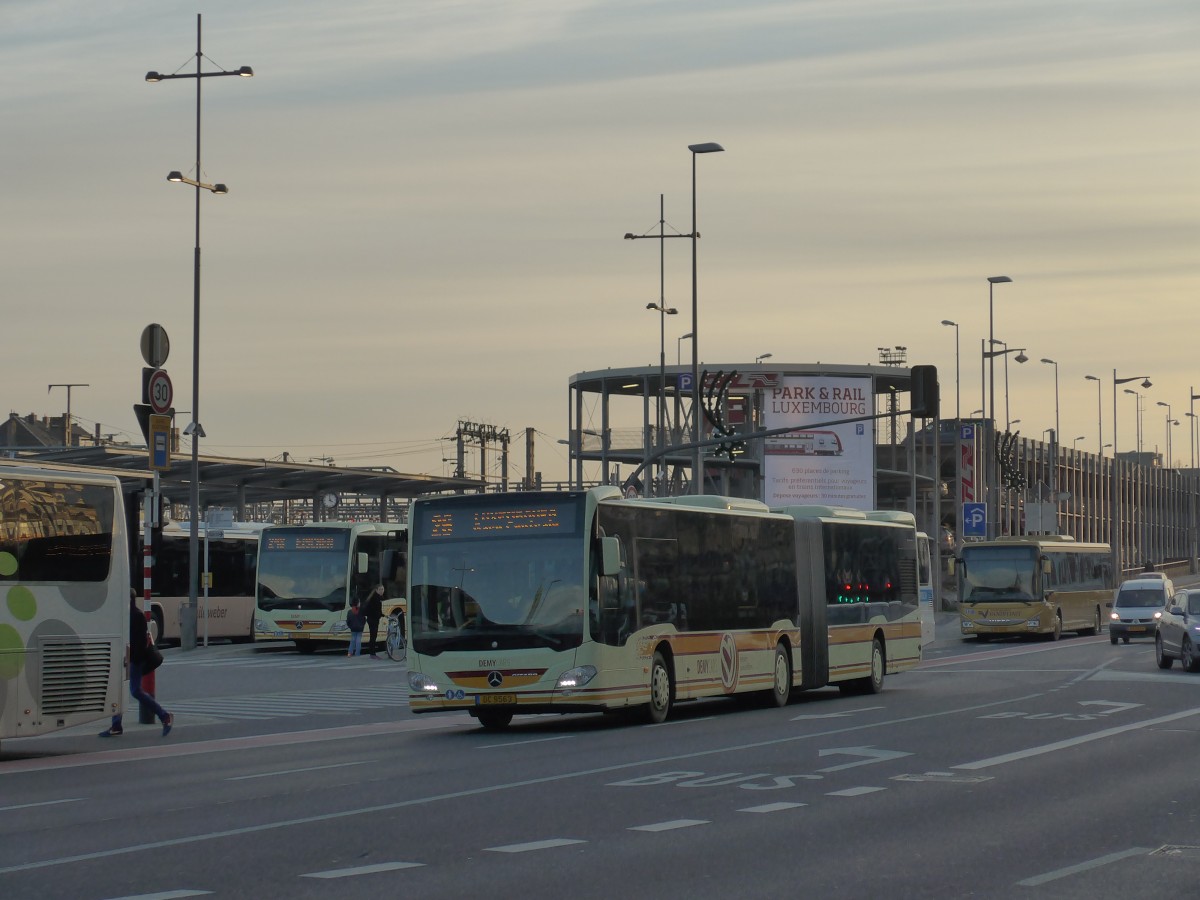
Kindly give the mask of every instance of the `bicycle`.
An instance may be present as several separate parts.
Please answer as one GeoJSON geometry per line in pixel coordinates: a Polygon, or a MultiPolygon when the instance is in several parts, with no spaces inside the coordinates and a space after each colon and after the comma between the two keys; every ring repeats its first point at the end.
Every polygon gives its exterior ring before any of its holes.
{"type": "Polygon", "coordinates": [[[389,615],[386,636],[386,650],[388,657],[394,661],[405,661],[407,653],[407,645],[404,630],[404,624],[403,613],[397,610],[389,615]]]}

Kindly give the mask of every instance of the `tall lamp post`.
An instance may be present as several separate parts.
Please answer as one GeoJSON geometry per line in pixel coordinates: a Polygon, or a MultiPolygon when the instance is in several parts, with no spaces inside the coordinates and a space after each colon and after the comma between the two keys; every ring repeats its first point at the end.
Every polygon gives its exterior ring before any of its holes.
{"type": "Polygon", "coordinates": [[[949,326],[955,329],[956,372],[956,411],[955,416],[957,420],[961,417],[961,388],[960,365],[960,328],[958,323],[950,320],[941,320],[942,326],[949,326]]]}
{"type": "Polygon", "coordinates": [[[1166,460],[1165,468],[1169,469],[1172,468],[1172,442],[1171,427],[1173,419],[1172,417],[1171,404],[1164,401],[1158,401],[1156,405],[1167,408],[1166,421],[1166,436],[1165,440],[1166,460]]]}
{"type": "MultiPolygon", "coordinates": [[[[995,485],[997,468],[995,458],[995,388],[994,355],[986,357],[990,360],[989,369],[989,408],[988,415],[991,424],[986,466],[985,470],[988,474],[988,495],[987,536],[989,540],[995,537],[998,512],[997,506],[999,495],[995,485]]],[[[1011,283],[1012,279],[1005,275],[987,277],[989,288],[989,348],[995,347],[994,328],[994,288],[996,284],[1011,283]]]]}
{"type": "Polygon", "coordinates": [[[1140,455],[1143,448],[1142,425],[1142,397],[1141,393],[1135,390],[1126,388],[1123,392],[1127,394],[1135,396],[1135,431],[1136,453],[1140,455]]]}
{"type": "Polygon", "coordinates": [[[716,152],[723,152],[724,148],[720,144],[711,142],[687,145],[692,155],[692,226],[691,231],[692,249],[692,440],[696,445],[693,450],[693,494],[704,494],[702,452],[698,445],[701,439],[700,413],[702,406],[698,351],[698,292],[697,275],[698,269],[697,258],[699,233],[697,227],[696,159],[698,155],[716,152]]]}
{"type": "Polygon", "coordinates": [[[1077,451],[1077,446],[1079,441],[1084,440],[1086,436],[1082,435],[1073,439],[1073,445],[1072,449],[1077,451]]]}
{"type": "Polygon", "coordinates": [[[773,353],[766,353],[755,357],[754,361],[756,365],[760,363],[764,360],[773,357],[773,353]]]}
{"type": "Polygon", "coordinates": [[[1113,569],[1114,577],[1120,580],[1122,573],[1122,541],[1120,483],[1120,464],[1118,448],[1117,389],[1119,385],[1141,380],[1141,386],[1147,390],[1153,385],[1148,376],[1137,376],[1118,378],[1116,369],[1113,369],[1113,484],[1112,493],[1111,542],[1113,558],[1113,569]]]}
{"type": "Polygon", "coordinates": [[[167,175],[168,181],[186,184],[195,188],[195,223],[193,315],[192,398],[192,420],[183,432],[191,437],[192,445],[190,472],[189,599],[186,615],[191,627],[186,629],[181,622],[181,649],[194,650],[196,642],[195,616],[198,605],[199,559],[198,521],[199,517],[199,440],[206,435],[200,423],[199,408],[200,305],[201,250],[200,245],[200,198],[202,189],[219,195],[229,192],[224,184],[208,184],[198,180],[202,176],[201,159],[201,87],[203,78],[225,76],[253,77],[251,66],[243,66],[236,70],[202,71],[201,15],[197,13],[196,72],[165,75],[150,70],[144,78],[149,83],[194,77],[196,84],[196,126],[195,181],[174,170],[167,175]]]}
{"type": "MultiPolygon", "coordinates": [[[[656,423],[657,437],[656,444],[660,452],[664,449],[663,432],[663,424],[665,401],[665,315],[677,315],[678,309],[665,306],[665,238],[685,238],[691,236],[677,233],[669,235],[665,233],[665,197],[660,192],[660,214],[658,234],[641,234],[626,233],[623,239],[630,240],[652,238],[659,241],[660,249],[660,299],[658,304],[648,303],[645,309],[658,311],[660,315],[660,379],[658,395],[658,407],[656,423]]],[[[666,476],[666,461],[660,456],[658,482],[660,487],[666,476]]]]}
{"type": "Polygon", "coordinates": [[[1102,435],[1102,414],[1101,410],[1102,402],[1101,396],[1102,390],[1102,383],[1099,377],[1091,375],[1086,375],[1084,380],[1095,381],[1097,385],[1098,397],[1098,455],[1102,457],[1104,445],[1102,435]]]}
{"type": "Polygon", "coordinates": [[[1054,366],[1055,384],[1055,433],[1056,437],[1061,434],[1060,428],[1059,384],[1059,374],[1057,361],[1047,358],[1042,358],[1039,362],[1054,366]]]}

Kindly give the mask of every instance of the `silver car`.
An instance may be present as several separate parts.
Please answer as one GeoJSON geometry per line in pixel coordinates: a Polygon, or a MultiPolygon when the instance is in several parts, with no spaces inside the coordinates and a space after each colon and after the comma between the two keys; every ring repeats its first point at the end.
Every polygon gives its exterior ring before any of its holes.
{"type": "Polygon", "coordinates": [[[1200,671],[1200,590],[1181,590],[1174,595],[1158,621],[1155,638],[1156,661],[1160,669],[1170,669],[1175,659],[1179,659],[1183,668],[1190,672],[1200,671]]]}

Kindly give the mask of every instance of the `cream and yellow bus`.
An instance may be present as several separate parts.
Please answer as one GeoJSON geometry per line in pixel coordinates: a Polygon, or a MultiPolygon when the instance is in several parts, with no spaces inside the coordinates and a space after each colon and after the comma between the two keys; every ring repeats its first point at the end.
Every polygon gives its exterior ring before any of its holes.
{"type": "MultiPolygon", "coordinates": [[[[207,645],[209,639],[229,639],[235,642],[254,641],[255,593],[259,538],[266,524],[237,522],[218,530],[201,524],[198,530],[201,580],[198,601],[196,638],[207,645]]],[[[162,530],[158,544],[153,550],[150,632],[155,644],[181,640],[181,609],[189,600],[190,533],[188,523],[171,523],[162,530]]],[[[133,587],[140,594],[144,585],[139,571],[133,587]]]]}
{"type": "Polygon", "coordinates": [[[960,633],[983,642],[1000,635],[1041,635],[1057,641],[1064,630],[1092,636],[1103,628],[1106,605],[1111,603],[1114,582],[1110,547],[1106,544],[1075,542],[1071,536],[1038,536],[1000,538],[993,541],[966,544],[957,559],[960,633]]]}
{"type": "Polygon", "coordinates": [[[0,465],[0,590],[5,595],[0,607],[0,739],[34,736],[111,716],[121,710],[125,652],[129,630],[129,560],[121,486],[115,477],[18,466],[0,465]]]}
{"type": "Polygon", "coordinates": [[[794,691],[836,684],[846,691],[879,691],[885,675],[917,665],[922,651],[913,517],[904,513],[869,514],[823,507],[798,507],[773,512],[757,501],[708,496],[625,500],[617,488],[609,486],[579,492],[482,495],[419,499],[410,508],[408,615],[410,708],[416,713],[465,710],[487,728],[506,728],[515,714],[643,710],[651,722],[664,722],[678,702],[761,691],[783,706],[794,691]]]}
{"type": "MultiPolygon", "coordinates": [[[[296,526],[270,526],[262,532],[259,543],[254,631],[256,639],[291,639],[301,653],[310,653],[322,646],[348,645],[349,635],[346,617],[352,597],[362,601],[378,583],[385,586],[384,615],[404,606],[408,530],[403,524],[370,522],[320,522],[296,526]]],[[[382,624],[377,640],[382,646],[385,636],[382,624]]]]}

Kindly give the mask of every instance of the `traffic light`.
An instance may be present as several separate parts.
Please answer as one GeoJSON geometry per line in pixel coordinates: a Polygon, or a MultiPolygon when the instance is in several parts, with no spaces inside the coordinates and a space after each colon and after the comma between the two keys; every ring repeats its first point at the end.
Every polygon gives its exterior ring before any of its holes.
{"type": "Polygon", "coordinates": [[[937,418],[939,414],[939,389],[936,366],[928,365],[918,365],[911,368],[911,415],[916,418],[937,418]]]}

